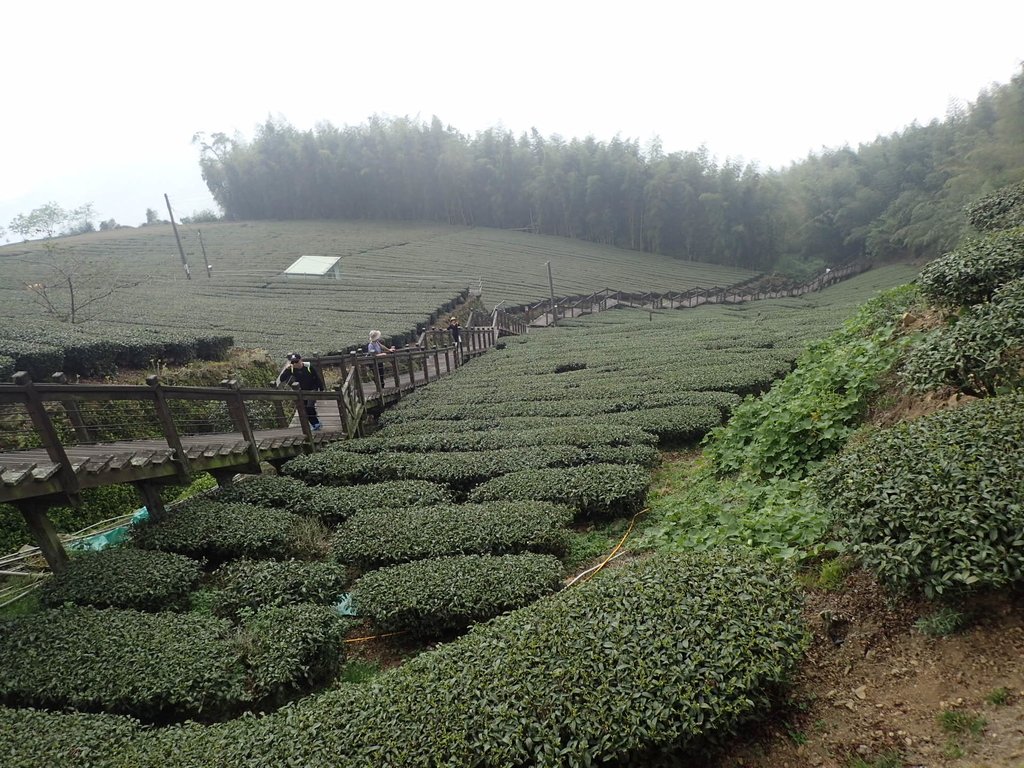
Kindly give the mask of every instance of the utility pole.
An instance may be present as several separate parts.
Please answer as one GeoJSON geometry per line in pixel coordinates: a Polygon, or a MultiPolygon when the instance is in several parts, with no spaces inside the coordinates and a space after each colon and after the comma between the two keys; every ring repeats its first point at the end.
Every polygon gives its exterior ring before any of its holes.
{"type": "Polygon", "coordinates": [[[190,267],[189,266],[182,245],[175,221],[168,195],[165,193],[165,200],[180,255],[184,268],[187,279],[191,279],[190,267]]]}
{"type": "Polygon", "coordinates": [[[550,261],[546,262],[548,274],[551,309],[551,316],[552,318],[551,323],[553,326],[557,325],[557,314],[553,286],[552,270],[550,261]]]}
{"type": "Polygon", "coordinates": [[[197,230],[198,235],[201,248],[206,266],[208,278],[212,278],[212,266],[209,261],[205,248],[202,237],[201,230],[197,230]]]}

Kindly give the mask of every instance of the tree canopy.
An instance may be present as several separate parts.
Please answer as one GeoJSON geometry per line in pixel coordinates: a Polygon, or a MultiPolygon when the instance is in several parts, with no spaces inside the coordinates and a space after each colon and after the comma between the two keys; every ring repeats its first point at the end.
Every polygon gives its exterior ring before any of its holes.
{"type": "Polygon", "coordinates": [[[834,264],[866,257],[878,259],[936,256],[954,245],[968,224],[963,208],[973,199],[1024,178],[1024,69],[1007,84],[982,91],[974,104],[950,109],[945,119],[916,125],[857,147],[831,148],[782,170],[761,171],[756,164],[713,160],[705,149],[665,154],[657,141],[643,151],[636,140],[544,137],[535,131],[518,136],[494,127],[468,137],[434,117],[429,123],[406,118],[371,118],[366,124],[341,128],[325,123],[304,132],[280,121],[267,120],[250,141],[219,134],[196,136],[204,180],[228,219],[377,219],[441,221],[455,224],[524,229],[732,266],[768,270],[796,262],[834,264]]]}

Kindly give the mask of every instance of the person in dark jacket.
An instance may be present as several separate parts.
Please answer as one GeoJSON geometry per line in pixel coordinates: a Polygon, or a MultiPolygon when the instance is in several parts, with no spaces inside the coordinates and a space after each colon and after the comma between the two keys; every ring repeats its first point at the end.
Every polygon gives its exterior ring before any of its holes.
{"type": "Polygon", "coordinates": [[[461,344],[461,328],[456,316],[451,316],[448,323],[447,330],[450,332],[453,343],[457,346],[461,344]]]}
{"type": "MultiPolygon", "coordinates": [[[[301,354],[292,352],[288,356],[288,363],[279,375],[279,384],[290,386],[293,381],[298,382],[300,390],[307,391],[324,391],[323,381],[318,371],[308,362],[303,361],[301,354]]],[[[317,430],[321,429],[322,425],[318,417],[315,400],[304,400],[305,410],[312,429],[317,430]]]]}

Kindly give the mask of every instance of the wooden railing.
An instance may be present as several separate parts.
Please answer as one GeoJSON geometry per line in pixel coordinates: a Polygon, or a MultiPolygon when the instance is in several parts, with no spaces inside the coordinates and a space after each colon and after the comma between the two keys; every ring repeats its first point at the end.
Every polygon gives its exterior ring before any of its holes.
{"type": "Polygon", "coordinates": [[[737,304],[757,300],[799,296],[820,290],[834,283],[863,272],[871,266],[866,262],[827,270],[806,283],[780,290],[759,290],[754,287],[757,279],[726,288],[697,288],[679,292],[630,292],[606,288],[587,295],[574,295],[545,299],[532,304],[526,304],[508,308],[508,313],[519,318],[526,325],[555,325],[559,319],[577,317],[617,306],[624,306],[648,309],[673,309],[690,308],[708,304],[737,304]]]}

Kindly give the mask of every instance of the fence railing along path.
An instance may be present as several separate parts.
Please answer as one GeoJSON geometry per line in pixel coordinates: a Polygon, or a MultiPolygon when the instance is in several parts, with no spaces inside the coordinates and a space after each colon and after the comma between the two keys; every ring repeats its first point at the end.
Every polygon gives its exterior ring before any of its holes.
{"type": "Polygon", "coordinates": [[[21,510],[51,570],[62,570],[67,556],[46,513],[50,506],[78,502],[81,490],[115,484],[132,483],[152,514],[164,511],[159,492],[161,485],[188,483],[196,472],[209,472],[223,485],[239,473],[259,473],[261,461],[276,464],[336,441],[358,436],[367,413],[386,407],[410,392],[449,372],[495,345],[500,331],[493,326],[463,328],[460,346],[452,345],[447,331],[428,331],[417,345],[380,356],[354,353],[312,359],[329,386],[325,391],[240,387],[235,380],[223,380],[218,387],[166,386],[154,375],[141,385],[72,384],[59,372],[48,382],[33,382],[26,373],[16,373],[11,384],[0,384],[0,502],[13,504],[21,510]],[[313,429],[303,404],[309,399],[316,403],[321,429],[313,429]]]}
{"type": "Polygon", "coordinates": [[[680,292],[627,292],[608,288],[585,295],[556,297],[554,302],[549,298],[535,303],[509,308],[509,312],[519,316],[525,324],[531,327],[546,327],[557,323],[557,319],[578,317],[618,307],[629,307],[654,310],[690,308],[710,304],[738,304],[759,300],[798,296],[817,291],[867,270],[871,265],[864,263],[831,269],[804,284],[778,290],[759,290],[753,287],[756,283],[738,285],[726,288],[693,289],[680,292]]]}

